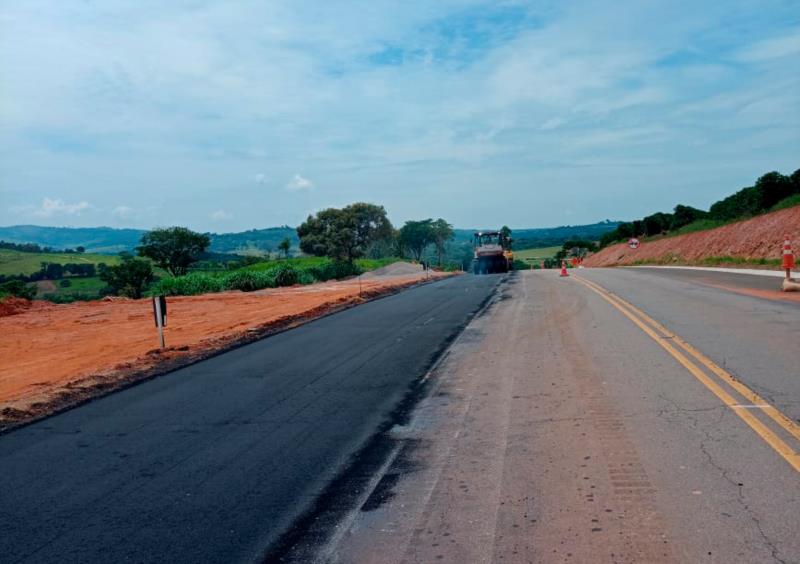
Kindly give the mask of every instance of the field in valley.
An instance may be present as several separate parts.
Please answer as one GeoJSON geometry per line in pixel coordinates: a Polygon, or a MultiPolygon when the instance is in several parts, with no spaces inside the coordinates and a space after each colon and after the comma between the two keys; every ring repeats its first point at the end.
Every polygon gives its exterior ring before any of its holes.
{"type": "Polygon", "coordinates": [[[559,246],[553,246],[549,247],[544,247],[519,250],[514,250],[514,258],[528,263],[535,263],[553,257],[562,248],[559,246]]]}

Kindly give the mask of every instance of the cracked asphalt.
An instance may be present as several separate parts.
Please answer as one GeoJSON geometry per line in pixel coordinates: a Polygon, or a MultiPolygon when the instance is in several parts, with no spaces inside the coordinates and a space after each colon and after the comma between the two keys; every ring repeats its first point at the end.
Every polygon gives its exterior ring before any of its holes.
{"type": "MultiPolygon", "coordinates": [[[[707,382],[717,376],[684,353],[699,369],[694,374],[657,340],[678,350],[677,338],[659,336],[655,340],[599,294],[573,276],[564,280],[551,271],[524,271],[509,277],[489,311],[469,325],[432,377],[434,388],[400,433],[406,442],[373,495],[348,521],[335,546],[325,549],[332,563],[491,562],[631,562],[800,563],[800,473],[792,465],[800,446],[790,422],[782,427],[720,379],[718,386],[740,403],[726,404],[707,382]],[[781,441],[792,449],[795,457],[776,447],[781,441]]],[[[708,359],[796,423],[800,416],[800,306],[719,289],[691,276],[631,269],[588,269],[573,273],[622,297],[704,354],[708,359]]],[[[749,285],[746,277],[725,284],[749,285]]]]}

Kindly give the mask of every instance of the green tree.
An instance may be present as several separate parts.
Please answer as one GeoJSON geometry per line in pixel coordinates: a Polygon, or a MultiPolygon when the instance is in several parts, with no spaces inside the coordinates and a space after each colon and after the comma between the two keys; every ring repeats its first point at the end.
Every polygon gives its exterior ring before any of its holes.
{"type": "Polygon", "coordinates": [[[444,219],[440,218],[430,223],[432,241],[435,245],[438,261],[438,265],[442,266],[443,258],[445,253],[446,243],[454,238],[454,233],[453,226],[444,219]]]}
{"type": "Polygon", "coordinates": [[[382,206],[365,203],[354,203],[342,209],[328,208],[308,217],[306,221],[297,228],[301,251],[318,256],[326,256],[351,263],[357,258],[363,256],[371,244],[381,240],[390,239],[393,233],[393,228],[382,206]]]}
{"type": "Polygon", "coordinates": [[[158,228],[142,235],[141,244],[137,249],[139,256],[150,258],[159,266],[165,269],[174,276],[186,274],[190,265],[195,262],[210,244],[208,235],[197,233],[183,227],[158,228]]]}
{"type": "Polygon", "coordinates": [[[83,246],[77,246],[75,249],[77,253],[84,253],[85,251],[85,247],[83,246]]]}
{"type": "Polygon", "coordinates": [[[291,250],[291,243],[290,238],[286,237],[279,243],[278,248],[278,249],[284,253],[284,257],[288,259],[290,248],[291,250]]]}
{"type": "Polygon", "coordinates": [[[659,212],[643,218],[642,223],[644,234],[648,236],[658,235],[668,230],[672,221],[672,215],[659,212]]]}
{"type": "Polygon", "coordinates": [[[689,206],[681,205],[675,206],[672,216],[672,220],[669,227],[670,230],[676,230],[697,220],[706,218],[708,216],[708,212],[689,206]]]}
{"type": "Polygon", "coordinates": [[[36,292],[36,288],[33,286],[28,286],[24,281],[15,279],[0,283],[0,298],[4,297],[5,294],[30,300],[34,299],[36,292]]]}
{"type": "Polygon", "coordinates": [[[99,271],[99,278],[106,283],[113,294],[134,298],[141,298],[145,289],[155,279],[152,266],[149,261],[133,257],[127,254],[123,254],[121,264],[110,266],[101,263],[99,271]]]}
{"type": "Polygon", "coordinates": [[[399,235],[399,239],[404,248],[412,253],[413,258],[419,261],[425,248],[435,241],[433,229],[433,219],[426,219],[418,221],[407,221],[400,230],[399,235]]]}
{"type": "Polygon", "coordinates": [[[41,273],[42,278],[47,279],[54,280],[58,279],[63,278],[64,274],[64,269],[63,265],[56,263],[41,262],[40,275],[41,273]]]}
{"type": "Polygon", "coordinates": [[[761,210],[763,211],[767,210],[780,201],[792,195],[794,186],[791,177],[785,176],[776,171],[773,171],[761,176],[756,182],[754,187],[759,194],[761,210]]]}

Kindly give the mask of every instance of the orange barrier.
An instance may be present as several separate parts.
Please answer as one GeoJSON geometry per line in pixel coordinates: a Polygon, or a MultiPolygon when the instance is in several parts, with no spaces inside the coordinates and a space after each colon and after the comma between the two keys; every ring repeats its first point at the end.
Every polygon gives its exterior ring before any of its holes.
{"type": "Polygon", "coordinates": [[[788,235],[786,235],[783,246],[782,259],[782,267],[785,271],[786,275],[782,285],[783,291],[800,291],[800,284],[798,281],[791,279],[791,270],[796,267],[795,259],[790,240],[788,235]]]}
{"type": "Polygon", "coordinates": [[[795,266],[795,260],[790,240],[787,234],[783,245],[782,263],[782,267],[786,272],[786,278],[791,278],[791,271],[795,266]]]}

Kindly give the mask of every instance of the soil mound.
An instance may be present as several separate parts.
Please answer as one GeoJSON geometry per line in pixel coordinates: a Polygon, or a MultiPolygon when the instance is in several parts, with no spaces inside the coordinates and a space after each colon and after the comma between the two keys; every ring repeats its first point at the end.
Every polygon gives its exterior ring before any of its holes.
{"type": "Polygon", "coordinates": [[[723,226],[715,229],[643,242],[638,249],[631,249],[625,244],[619,244],[608,247],[587,258],[584,264],[591,267],[614,266],[640,264],[676,264],[680,265],[701,263],[705,259],[713,257],[729,257],[751,259],[780,259],[785,234],[800,247],[800,205],[791,208],[763,215],[747,220],[723,226]]]}
{"type": "Polygon", "coordinates": [[[31,301],[23,298],[9,297],[4,300],[0,301],[0,317],[3,317],[21,313],[27,310],[31,307],[31,301]]]}

